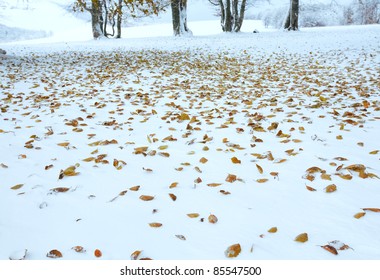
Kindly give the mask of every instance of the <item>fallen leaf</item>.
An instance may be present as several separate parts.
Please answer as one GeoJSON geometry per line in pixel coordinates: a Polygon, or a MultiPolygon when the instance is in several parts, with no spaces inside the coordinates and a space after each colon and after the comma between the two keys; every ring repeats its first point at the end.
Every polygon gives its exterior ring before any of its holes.
{"type": "Polygon", "coordinates": [[[237,164],[241,164],[241,160],[240,160],[236,157],[232,157],[231,159],[232,163],[237,164]]]}
{"type": "Polygon", "coordinates": [[[153,196],[145,195],[141,195],[139,198],[144,201],[150,201],[154,199],[154,197],[153,196]]]}
{"type": "Polygon", "coordinates": [[[237,180],[237,176],[233,174],[228,174],[227,178],[224,180],[230,183],[232,183],[236,181],[237,180]]]}
{"type": "Polygon", "coordinates": [[[138,250],[134,251],[130,256],[131,260],[137,260],[140,255],[142,251],[138,250]]]}
{"type": "Polygon", "coordinates": [[[240,253],[241,252],[241,248],[240,244],[234,244],[230,246],[225,250],[225,256],[229,258],[237,257],[240,253]]]}
{"type": "Polygon", "coordinates": [[[186,215],[191,218],[195,218],[199,217],[199,214],[197,213],[190,213],[186,215]]]}
{"type": "Polygon", "coordinates": [[[269,229],[268,232],[271,233],[276,233],[278,231],[277,227],[273,227],[269,229]]]}
{"type": "Polygon", "coordinates": [[[301,233],[303,234],[299,234],[295,239],[295,241],[303,243],[308,241],[308,234],[306,233],[301,233]]]}
{"type": "Polygon", "coordinates": [[[366,211],[379,212],[380,212],[380,208],[362,208],[362,210],[366,211]]]}
{"type": "Polygon", "coordinates": [[[204,157],[203,157],[198,161],[204,164],[208,161],[208,159],[204,157]]]}
{"type": "Polygon", "coordinates": [[[161,227],[162,225],[162,223],[154,222],[153,223],[149,223],[149,226],[155,228],[161,227]]]}
{"type": "Polygon", "coordinates": [[[176,235],[174,236],[181,240],[185,241],[186,239],[184,235],[176,235]]]}
{"type": "Polygon", "coordinates": [[[331,193],[336,191],[337,189],[336,185],[334,184],[330,184],[332,185],[328,185],[325,189],[326,194],[327,193],[331,193]]]}
{"type": "Polygon", "coordinates": [[[66,192],[70,190],[70,188],[64,187],[57,187],[50,190],[55,193],[62,193],[66,192]]]}
{"type": "Polygon", "coordinates": [[[17,190],[23,187],[25,185],[23,184],[18,184],[14,186],[9,189],[16,190],[17,190]]]}
{"type": "Polygon", "coordinates": [[[139,184],[138,186],[136,186],[129,188],[129,190],[134,191],[138,191],[140,188],[139,184]]]}
{"type": "Polygon", "coordinates": [[[209,222],[215,224],[213,223],[217,223],[218,219],[215,215],[211,214],[210,216],[209,214],[208,220],[209,222]]]}
{"type": "Polygon", "coordinates": [[[73,250],[78,253],[84,253],[87,251],[81,246],[75,246],[71,248],[73,249],[73,250]]]}
{"type": "Polygon", "coordinates": [[[316,189],[306,185],[307,190],[312,191],[318,191],[316,189]]]}
{"type": "Polygon", "coordinates": [[[174,201],[176,201],[177,197],[177,196],[171,193],[169,193],[170,198],[174,201]]]}
{"type": "Polygon", "coordinates": [[[354,216],[354,218],[359,219],[366,215],[366,213],[364,212],[358,212],[360,213],[356,213],[354,216]]]}
{"type": "Polygon", "coordinates": [[[338,253],[336,249],[337,248],[332,247],[334,246],[329,245],[325,245],[320,247],[335,255],[338,255],[338,253]]]}
{"type": "Polygon", "coordinates": [[[264,183],[268,181],[268,179],[264,178],[260,179],[255,180],[259,183],[264,183]]]}
{"type": "Polygon", "coordinates": [[[260,165],[256,164],[256,166],[260,174],[263,174],[263,169],[260,165]]]}
{"type": "Polygon", "coordinates": [[[49,258],[62,258],[63,256],[61,252],[58,250],[54,249],[50,251],[46,256],[49,258]]]}
{"type": "Polygon", "coordinates": [[[95,249],[94,253],[95,257],[99,258],[102,257],[102,253],[99,249],[95,249]]]}
{"type": "Polygon", "coordinates": [[[207,186],[212,187],[217,187],[223,184],[219,183],[210,183],[208,184],[207,185],[207,186]]]}

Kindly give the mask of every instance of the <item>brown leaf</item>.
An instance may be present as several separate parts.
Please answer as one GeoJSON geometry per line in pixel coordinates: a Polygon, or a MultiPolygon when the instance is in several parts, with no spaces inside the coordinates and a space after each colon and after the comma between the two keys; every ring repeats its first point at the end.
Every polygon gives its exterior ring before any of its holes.
{"type": "Polygon", "coordinates": [[[154,222],[153,223],[149,223],[149,226],[155,228],[161,227],[162,225],[162,223],[154,222]]]}
{"type": "Polygon", "coordinates": [[[229,192],[224,190],[220,190],[220,194],[221,193],[224,195],[228,195],[232,193],[229,192]]]}
{"type": "Polygon", "coordinates": [[[338,255],[338,253],[336,249],[337,248],[332,247],[334,246],[329,245],[325,245],[320,247],[326,250],[335,255],[338,255]]]}
{"type": "Polygon", "coordinates": [[[229,258],[237,257],[240,253],[241,252],[241,248],[240,244],[234,244],[230,246],[226,249],[225,254],[225,256],[229,258]]]}
{"type": "Polygon", "coordinates": [[[330,184],[332,185],[328,185],[325,189],[326,194],[327,193],[331,193],[336,191],[337,189],[336,185],[334,184],[330,184]]]}
{"type": "Polygon", "coordinates": [[[57,193],[62,193],[66,192],[70,190],[70,188],[64,187],[59,187],[51,189],[52,192],[57,193]]]}
{"type": "Polygon", "coordinates": [[[23,187],[25,185],[23,184],[18,184],[14,186],[9,189],[16,190],[17,190],[23,187]]]}
{"type": "Polygon", "coordinates": [[[260,165],[256,164],[256,166],[260,174],[263,174],[263,169],[260,165]]]}
{"type": "Polygon", "coordinates": [[[223,184],[219,183],[210,183],[208,184],[207,185],[207,186],[212,187],[217,187],[223,184]]]}
{"type": "Polygon", "coordinates": [[[191,218],[195,218],[199,217],[199,214],[197,213],[190,213],[186,215],[191,218]]]}
{"type": "Polygon", "coordinates": [[[236,181],[237,180],[237,176],[233,174],[228,174],[227,178],[224,180],[230,183],[232,183],[236,181]]]}
{"type": "Polygon", "coordinates": [[[138,191],[140,188],[139,184],[138,186],[136,186],[129,188],[129,190],[134,191],[138,191]]]}
{"type": "Polygon", "coordinates": [[[171,193],[169,193],[170,198],[174,201],[176,201],[177,197],[177,196],[171,193]]]}
{"type": "Polygon", "coordinates": [[[366,213],[364,212],[358,212],[360,213],[356,213],[354,216],[354,218],[359,219],[366,215],[366,213]]]}
{"type": "Polygon", "coordinates": [[[102,257],[102,252],[98,249],[97,248],[94,252],[95,257],[99,258],[102,257]]]}
{"type": "Polygon", "coordinates": [[[259,183],[264,183],[268,181],[268,179],[264,178],[260,179],[255,180],[259,183]]]}
{"type": "Polygon", "coordinates": [[[144,201],[150,201],[154,199],[154,197],[153,196],[145,195],[141,195],[139,198],[144,201]]]}
{"type": "Polygon", "coordinates": [[[362,210],[366,211],[379,212],[380,212],[380,208],[362,208],[362,210]]]}
{"type": "Polygon", "coordinates": [[[84,253],[87,251],[81,246],[75,246],[71,248],[73,249],[73,250],[78,253],[84,253]]]}
{"type": "Polygon", "coordinates": [[[208,220],[209,222],[215,224],[213,223],[217,223],[218,219],[215,215],[211,214],[210,216],[209,214],[208,220]]]}
{"type": "Polygon", "coordinates": [[[199,161],[204,164],[208,161],[208,159],[204,157],[202,157],[199,161]]]}
{"type": "Polygon", "coordinates": [[[312,191],[317,191],[317,190],[311,187],[306,185],[307,190],[312,191]]]}
{"type": "Polygon", "coordinates": [[[321,179],[326,180],[330,180],[331,182],[331,175],[324,173],[322,174],[321,175],[321,179]]]}
{"type": "Polygon", "coordinates": [[[133,252],[130,257],[132,261],[133,260],[137,260],[140,255],[142,251],[137,250],[133,252]]]}
{"type": "Polygon", "coordinates": [[[301,233],[303,234],[299,234],[295,239],[295,241],[303,243],[308,241],[308,234],[306,233],[301,233]]]}
{"type": "Polygon", "coordinates": [[[341,178],[345,180],[350,180],[354,177],[353,176],[349,174],[344,174],[338,173],[335,175],[337,175],[341,178]]]}
{"type": "Polygon", "coordinates": [[[58,250],[54,249],[50,251],[46,256],[49,258],[62,258],[63,256],[61,252],[58,250]]]}
{"type": "Polygon", "coordinates": [[[320,168],[315,166],[313,167],[311,167],[306,170],[307,173],[311,174],[319,172],[320,172],[324,171],[320,168]]]}
{"type": "Polygon", "coordinates": [[[240,160],[236,157],[232,157],[231,159],[232,163],[237,164],[241,164],[241,160],[240,160]]]}

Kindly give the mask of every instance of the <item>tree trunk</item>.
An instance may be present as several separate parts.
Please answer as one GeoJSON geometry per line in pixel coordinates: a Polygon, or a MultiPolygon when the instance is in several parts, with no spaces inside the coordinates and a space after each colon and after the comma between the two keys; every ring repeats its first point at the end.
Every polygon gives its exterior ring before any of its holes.
{"type": "Polygon", "coordinates": [[[245,13],[246,5],[246,0],[219,0],[219,4],[221,15],[221,22],[222,30],[225,32],[240,32],[241,27],[243,23],[245,13]],[[238,3],[241,2],[240,4],[238,3]]]}
{"type": "Polygon", "coordinates": [[[120,0],[118,1],[117,12],[117,33],[116,38],[121,38],[121,32],[122,16],[122,0],[120,0]]]}
{"type": "Polygon", "coordinates": [[[285,22],[284,28],[288,30],[292,30],[294,31],[298,30],[298,24],[299,6],[299,0],[291,0],[290,5],[289,12],[287,18],[285,22]]]}
{"type": "Polygon", "coordinates": [[[90,10],[89,10],[91,14],[92,24],[93,38],[96,39],[97,39],[103,36],[103,24],[102,7],[100,1],[101,0],[92,0],[92,6],[90,10]]]}
{"type": "Polygon", "coordinates": [[[191,32],[187,26],[187,0],[171,0],[172,17],[173,31],[173,32],[175,36],[179,36],[185,34],[191,34],[191,32]]]}

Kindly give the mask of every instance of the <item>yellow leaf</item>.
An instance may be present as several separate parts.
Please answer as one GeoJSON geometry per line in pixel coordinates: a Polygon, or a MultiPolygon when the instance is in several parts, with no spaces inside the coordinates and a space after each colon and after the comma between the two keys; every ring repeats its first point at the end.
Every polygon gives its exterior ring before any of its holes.
{"type": "Polygon", "coordinates": [[[168,145],[161,145],[163,146],[159,146],[158,149],[160,150],[164,150],[168,148],[168,145]]]}
{"type": "Polygon", "coordinates": [[[237,164],[241,164],[241,161],[236,157],[232,157],[231,159],[232,163],[237,164]]]}
{"type": "Polygon", "coordinates": [[[186,215],[191,218],[195,218],[199,217],[199,214],[197,213],[190,213],[186,215]]]}
{"type": "Polygon", "coordinates": [[[157,153],[161,156],[166,157],[170,157],[170,154],[166,152],[159,152],[161,153],[157,153]]]}
{"type": "Polygon", "coordinates": [[[23,187],[25,185],[23,184],[18,184],[10,188],[13,190],[17,190],[23,187]]]}
{"type": "Polygon", "coordinates": [[[268,179],[264,178],[262,179],[257,179],[256,181],[259,183],[264,183],[268,181],[268,179]]]}
{"type": "Polygon", "coordinates": [[[241,248],[240,244],[234,244],[230,246],[226,249],[225,254],[225,256],[229,258],[237,257],[240,253],[241,252],[241,248]]]}
{"type": "Polygon", "coordinates": [[[180,114],[179,119],[183,121],[186,120],[190,120],[190,119],[189,115],[185,113],[181,113],[181,116],[180,114]]]}
{"type": "Polygon", "coordinates": [[[69,146],[70,143],[68,142],[62,142],[64,143],[59,143],[56,145],[60,146],[65,147],[69,146]]]}
{"type": "Polygon", "coordinates": [[[161,227],[162,225],[162,223],[159,223],[155,222],[153,223],[149,223],[149,226],[151,227],[158,228],[156,227],[161,227]]]}
{"type": "Polygon", "coordinates": [[[341,178],[347,180],[351,180],[353,178],[352,175],[348,174],[344,174],[338,173],[339,174],[335,174],[337,175],[341,178]]]}
{"type": "Polygon", "coordinates": [[[299,234],[295,239],[295,241],[303,243],[308,241],[308,234],[306,233],[301,233],[303,234],[299,234]]]}
{"type": "Polygon", "coordinates": [[[141,195],[139,198],[144,201],[150,201],[154,199],[154,197],[153,196],[145,195],[141,195]]]}
{"type": "Polygon", "coordinates": [[[90,162],[96,159],[93,157],[89,157],[84,159],[81,161],[90,162]]]}
{"type": "Polygon", "coordinates": [[[325,173],[323,173],[322,175],[321,173],[321,178],[324,180],[330,180],[331,182],[331,176],[325,173]]]}
{"type": "Polygon", "coordinates": [[[260,174],[263,174],[263,169],[260,165],[256,164],[256,166],[260,174]]]}
{"type": "Polygon", "coordinates": [[[278,229],[276,228],[278,227],[273,227],[269,229],[268,232],[271,233],[276,233],[278,229]]]}
{"type": "Polygon", "coordinates": [[[364,212],[360,212],[358,213],[357,213],[353,216],[357,219],[359,219],[366,215],[366,213],[364,212]]]}

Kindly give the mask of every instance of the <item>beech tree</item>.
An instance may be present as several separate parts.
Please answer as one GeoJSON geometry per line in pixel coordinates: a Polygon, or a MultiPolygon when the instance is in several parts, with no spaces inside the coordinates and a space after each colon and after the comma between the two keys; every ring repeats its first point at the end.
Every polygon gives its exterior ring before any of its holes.
{"type": "Polygon", "coordinates": [[[173,32],[175,36],[179,36],[187,34],[193,34],[190,30],[187,25],[187,0],[171,0],[172,20],[173,28],[173,32]]]}
{"type": "Polygon", "coordinates": [[[164,0],[75,0],[74,9],[82,12],[87,11],[91,13],[91,19],[93,38],[97,39],[101,37],[112,37],[121,38],[121,29],[123,17],[129,16],[133,18],[152,15],[157,15],[159,11],[164,10],[166,1],[164,0]],[[112,33],[109,33],[107,29],[110,25],[112,29],[112,33]],[[115,36],[115,24],[117,30],[115,36]]]}
{"type": "Polygon", "coordinates": [[[299,0],[290,0],[290,6],[289,10],[288,15],[285,22],[284,28],[288,30],[292,30],[294,31],[298,30],[298,24],[299,6],[299,0]]]}
{"type": "Polygon", "coordinates": [[[221,27],[224,32],[239,32],[242,26],[244,18],[247,2],[246,0],[209,0],[210,3],[216,6],[219,6],[221,19],[221,27]]]}

